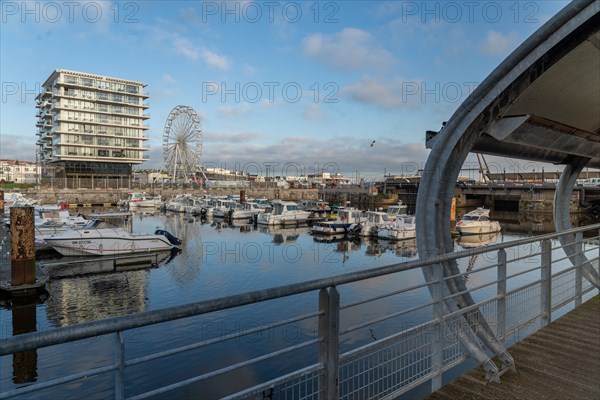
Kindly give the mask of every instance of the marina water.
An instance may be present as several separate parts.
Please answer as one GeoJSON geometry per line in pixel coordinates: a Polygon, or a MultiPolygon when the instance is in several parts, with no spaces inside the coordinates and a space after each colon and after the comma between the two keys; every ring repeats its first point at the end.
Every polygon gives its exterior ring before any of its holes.
{"type": "MultiPolygon", "coordinates": [[[[157,265],[139,266],[117,272],[102,272],[102,265],[92,260],[83,266],[55,265],[60,259],[42,260],[47,264],[51,278],[47,286],[49,296],[43,303],[33,306],[29,315],[38,331],[149,310],[159,309],[403,262],[416,258],[416,241],[391,242],[372,240],[351,240],[341,237],[321,238],[310,235],[310,227],[268,228],[240,222],[230,223],[177,214],[154,214],[136,213],[132,224],[134,232],[153,232],[157,227],[165,229],[184,241],[181,252],[160,254],[157,265]]],[[[316,311],[317,302],[314,292],[200,316],[177,320],[125,333],[127,359],[195,342],[240,332],[294,315],[316,311]]],[[[128,369],[126,394],[130,395],[178,381],[279,348],[283,342],[290,346],[316,334],[317,324],[310,320],[231,340],[203,349],[198,349],[128,369]]],[[[25,381],[12,357],[0,357],[0,385],[3,390],[23,386],[27,379],[43,381],[113,362],[113,340],[109,337],[99,337],[68,344],[39,349],[31,355],[25,381]]],[[[264,362],[252,367],[242,368],[208,381],[170,392],[168,398],[215,398],[295,370],[316,358],[311,348],[293,352],[286,357],[264,362]]],[[[425,279],[419,269],[344,286],[339,290],[342,302],[349,303],[383,291],[389,291],[422,283],[425,279]]],[[[340,344],[342,352],[348,346],[366,343],[430,319],[431,310],[426,308],[402,318],[385,321],[345,335],[340,344]]],[[[530,218],[511,213],[504,216],[503,232],[488,238],[494,244],[552,230],[552,223],[547,216],[530,218]]],[[[392,297],[349,309],[352,314],[343,316],[352,324],[366,320],[373,308],[390,313],[426,302],[431,294],[424,288],[400,299],[392,297]]],[[[76,382],[50,392],[51,397],[101,399],[112,397],[112,373],[76,382]]],[[[0,307],[0,337],[5,338],[13,335],[14,310],[17,304],[10,309],[0,307]]],[[[11,272],[7,237],[2,235],[2,280],[11,272]]],[[[458,263],[463,272],[484,262],[494,262],[476,257],[458,263]]],[[[455,250],[486,244],[456,239],[455,250]]],[[[537,275],[525,274],[518,278],[524,282],[539,279],[537,275]]],[[[519,249],[524,255],[540,252],[532,246],[519,249]]],[[[48,398],[48,391],[26,398],[48,398]]],[[[468,281],[466,285],[477,285],[477,278],[468,281]]]]}

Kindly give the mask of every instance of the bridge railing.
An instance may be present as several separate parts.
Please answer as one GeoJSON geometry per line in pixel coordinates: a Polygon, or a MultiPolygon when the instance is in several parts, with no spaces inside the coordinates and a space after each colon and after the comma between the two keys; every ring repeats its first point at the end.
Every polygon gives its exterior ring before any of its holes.
{"type": "MultiPolygon", "coordinates": [[[[341,275],[184,305],[63,327],[43,332],[25,334],[0,340],[0,357],[50,346],[68,346],[88,338],[108,337],[112,344],[112,361],[96,361],[95,367],[2,391],[0,398],[27,397],[38,391],[44,396],[56,387],[65,387],[59,392],[64,398],[79,380],[76,397],[84,397],[85,381],[97,377],[108,377],[116,399],[140,399],[164,395],[183,388],[212,397],[239,398],[365,399],[392,398],[430,381],[432,391],[440,386],[444,372],[468,360],[469,356],[460,340],[466,336],[478,341],[473,331],[478,323],[487,323],[500,342],[509,345],[548,323],[569,305],[579,305],[584,296],[597,291],[582,277],[585,264],[599,272],[600,254],[600,224],[562,232],[480,247],[426,259],[395,264],[341,275]],[[127,335],[135,332],[138,339],[145,328],[187,320],[193,328],[200,326],[199,317],[217,321],[224,310],[243,310],[253,304],[267,309],[283,299],[303,304],[300,312],[281,320],[247,326],[242,329],[201,336],[200,340],[152,352],[157,337],[143,339],[144,354],[126,357],[128,347],[139,347],[139,341],[130,342],[127,335]],[[180,372],[177,382],[143,381],[138,368],[178,355],[190,355],[183,359],[195,373],[180,372]],[[475,303],[453,312],[443,312],[443,302],[461,294],[440,295],[443,282],[458,277],[463,279],[475,303]],[[256,338],[259,334],[283,331],[294,326],[309,327],[290,340],[269,340],[259,354],[244,355],[247,343],[239,338],[256,338]],[[464,271],[454,276],[444,276],[428,286],[418,269],[455,260],[464,271]],[[234,372],[252,371],[265,363],[274,363],[256,384],[246,384],[231,377],[234,372]],[[556,240],[562,235],[575,235],[576,262],[572,263],[556,240]],[[217,357],[224,343],[235,348],[238,356],[224,361],[217,357]],[[304,303],[308,298],[314,300],[315,308],[304,303]],[[429,296],[430,289],[438,295],[429,296]]],[[[166,328],[169,335],[177,336],[177,329],[166,328]]],[[[84,351],[81,358],[90,358],[84,351]]]]}

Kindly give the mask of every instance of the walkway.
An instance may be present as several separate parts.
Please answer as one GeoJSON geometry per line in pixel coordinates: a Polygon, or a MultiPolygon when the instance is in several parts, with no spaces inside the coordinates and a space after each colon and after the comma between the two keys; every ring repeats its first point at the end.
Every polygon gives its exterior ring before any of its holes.
{"type": "Polygon", "coordinates": [[[426,400],[458,399],[600,399],[600,314],[600,296],[596,296],[579,307],[513,346],[509,351],[515,360],[518,373],[508,372],[501,377],[502,384],[487,383],[482,376],[482,368],[476,368],[429,396],[426,400]]]}

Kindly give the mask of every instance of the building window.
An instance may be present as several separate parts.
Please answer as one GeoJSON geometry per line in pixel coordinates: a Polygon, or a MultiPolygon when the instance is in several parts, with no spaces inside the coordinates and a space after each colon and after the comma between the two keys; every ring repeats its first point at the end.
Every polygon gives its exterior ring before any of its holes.
{"type": "Polygon", "coordinates": [[[64,95],[67,96],[77,97],[77,90],[69,88],[64,88],[64,95]]]}
{"type": "Polygon", "coordinates": [[[78,82],[78,78],[70,75],[65,75],[65,82],[69,84],[77,84],[78,82]]]}

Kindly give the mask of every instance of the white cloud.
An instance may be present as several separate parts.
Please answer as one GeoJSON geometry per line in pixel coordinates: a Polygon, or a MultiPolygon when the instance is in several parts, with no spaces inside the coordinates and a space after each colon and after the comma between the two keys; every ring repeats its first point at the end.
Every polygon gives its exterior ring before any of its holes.
{"type": "Polygon", "coordinates": [[[168,83],[174,83],[176,82],[174,78],[171,75],[167,74],[163,74],[163,80],[168,83]]]}
{"type": "Polygon", "coordinates": [[[229,69],[230,63],[227,57],[218,54],[209,50],[205,49],[202,52],[202,59],[208,66],[220,69],[225,70],[229,69]]]}
{"type": "Polygon", "coordinates": [[[306,108],[302,114],[305,117],[312,120],[316,120],[322,118],[323,114],[321,108],[319,104],[312,104],[306,108]]]}
{"type": "Polygon", "coordinates": [[[177,27],[173,27],[168,21],[162,22],[160,20],[158,25],[153,27],[142,25],[137,28],[142,36],[143,35],[147,44],[155,49],[159,44],[192,61],[202,60],[207,66],[223,70],[229,69],[231,62],[227,57],[216,52],[208,49],[200,43],[185,36],[181,33],[177,31],[177,27]]]}
{"type": "Polygon", "coordinates": [[[412,107],[419,103],[421,99],[421,83],[417,81],[410,82],[397,79],[390,83],[380,81],[369,76],[364,76],[361,81],[347,86],[341,89],[341,94],[361,103],[373,105],[386,110],[392,110],[407,107],[412,107]]]}
{"type": "Polygon", "coordinates": [[[339,32],[327,35],[319,33],[311,35],[303,39],[302,44],[303,51],[306,56],[317,60],[331,67],[353,70],[370,69],[384,69],[395,63],[394,56],[380,45],[375,42],[373,36],[368,32],[360,29],[352,28],[346,28],[339,32]]]}
{"type": "Polygon", "coordinates": [[[505,35],[499,32],[493,31],[488,31],[485,40],[480,46],[483,53],[496,56],[507,55],[511,51],[518,46],[521,41],[518,33],[513,31],[505,35]]]}
{"type": "Polygon", "coordinates": [[[23,139],[23,135],[18,135],[2,133],[0,135],[0,159],[6,159],[35,162],[36,147],[35,142],[36,137],[32,135],[30,140],[24,141],[23,139]]]}
{"type": "Polygon", "coordinates": [[[241,147],[236,141],[221,141],[218,147],[207,143],[203,148],[203,158],[204,162],[223,164],[227,166],[239,165],[243,170],[245,166],[262,166],[264,176],[266,163],[272,163],[276,172],[280,175],[287,167],[294,166],[305,168],[307,172],[326,168],[327,171],[340,172],[352,175],[357,170],[366,173],[383,175],[384,169],[391,173],[398,173],[409,171],[416,172],[426,160],[428,152],[423,143],[407,143],[395,138],[381,137],[366,137],[346,136],[328,137],[288,136],[282,132],[280,140],[274,140],[267,143],[257,143],[247,139],[241,147]],[[369,146],[372,140],[377,140],[374,147],[369,146]],[[300,147],[303,151],[299,152],[300,147]]]}
{"type": "Polygon", "coordinates": [[[342,93],[347,95],[354,100],[362,103],[373,104],[385,109],[393,109],[401,106],[401,101],[391,89],[390,86],[384,84],[368,76],[363,78],[360,82],[350,85],[342,89],[342,93]]]}
{"type": "Polygon", "coordinates": [[[174,47],[176,52],[181,55],[189,59],[194,60],[199,59],[200,55],[200,51],[197,47],[193,45],[189,39],[181,37],[176,37],[173,42],[174,47]]]}
{"type": "Polygon", "coordinates": [[[244,115],[248,113],[250,108],[248,104],[245,103],[237,107],[231,106],[220,106],[217,110],[220,115],[225,118],[231,118],[240,116],[244,115]]]}
{"type": "Polygon", "coordinates": [[[242,142],[246,142],[254,140],[259,139],[261,135],[255,132],[247,132],[224,132],[220,133],[210,132],[203,132],[203,139],[210,143],[233,142],[237,143],[242,142]]]}

